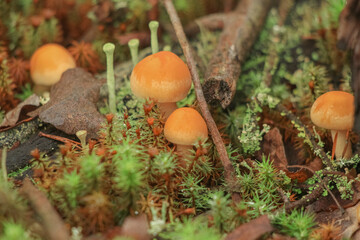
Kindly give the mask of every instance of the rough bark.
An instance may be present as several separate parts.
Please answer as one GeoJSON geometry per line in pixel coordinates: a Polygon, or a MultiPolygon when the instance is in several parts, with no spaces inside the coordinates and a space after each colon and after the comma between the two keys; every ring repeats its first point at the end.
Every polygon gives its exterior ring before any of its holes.
{"type": "Polygon", "coordinates": [[[185,33],[189,38],[189,36],[193,36],[201,31],[199,26],[201,26],[209,30],[215,31],[216,30],[222,29],[227,18],[229,14],[223,13],[213,13],[215,14],[211,14],[201,17],[190,23],[184,28],[185,33]]]}
{"type": "Polygon", "coordinates": [[[214,103],[219,102],[224,109],[229,105],[234,96],[236,88],[236,84],[241,72],[241,65],[245,60],[265,21],[268,13],[274,3],[272,0],[243,0],[238,5],[233,15],[230,12],[224,26],[217,48],[210,62],[205,75],[205,81],[203,85],[204,93],[206,99],[208,103],[214,103]]]}

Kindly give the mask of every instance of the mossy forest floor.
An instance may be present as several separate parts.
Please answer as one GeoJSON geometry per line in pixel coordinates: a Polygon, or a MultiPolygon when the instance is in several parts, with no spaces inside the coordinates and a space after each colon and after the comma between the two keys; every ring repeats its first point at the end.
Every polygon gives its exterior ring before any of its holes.
{"type": "MultiPolygon", "coordinates": [[[[232,180],[224,177],[224,167],[210,135],[207,141],[197,141],[185,159],[178,154],[175,145],[166,140],[163,129],[165,121],[154,101],[137,99],[131,92],[129,78],[133,67],[127,43],[132,37],[140,40],[139,59],[150,54],[150,35],[147,24],[151,20],[158,20],[160,24],[159,37],[160,49],[170,49],[186,61],[163,4],[155,0],[37,0],[1,0],[0,6],[0,120],[15,107],[22,110],[15,116],[11,116],[11,124],[0,127],[0,145],[2,149],[0,187],[0,240],[37,239],[224,239],[232,240],[237,239],[360,239],[358,231],[360,188],[358,176],[360,158],[357,151],[358,135],[349,131],[349,137],[354,153],[350,159],[337,159],[332,156],[333,143],[329,131],[315,126],[310,120],[310,109],[314,101],[325,92],[339,90],[352,93],[350,54],[336,48],[340,14],[345,5],[346,0],[300,1],[280,1],[269,11],[265,24],[241,68],[241,75],[237,81],[234,99],[226,109],[217,104],[208,105],[219,130],[234,171],[232,180]],[[29,58],[41,44],[55,42],[66,47],[76,60],[77,66],[86,70],[76,70],[73,74],[82,78],[81,93],[91,99],[98,97],[97,102],[85,101],[84,105],[62,103],[63,98],[70,97],[62,91],[53,97],[51,108],[59,109],[59,115],[45,112],[37,113],[41,117],[30,118],[27,114],[44,104],[44,99],[33,100],[22,108],[16,106],[32,95],[34,87],[30,79],[29,58]],[[116,114],[109,114],[107,88],[104,84],[106,59],[101,47],[107,42],[115,42],[116,114]],[[87,118],[84,108],[92,107],[94,114],[82,126],[88,130],[86,139],[77,138],[70,130],[77,124],[67,120],[69,115],[77,113],[77,119],[87,118]],[[101,122],[101,128],[94,127],[97,121],[101,122]],[[96,89],[94,94],[89,94],[90,89],[96,89]]],[[[234,9],[238,1],[200,0],[173,0],[185,29],[201,17],[234,9]]],[[[205,72],[218,43],[221,29],[212,30],[210,25],[203,24],[197,30],[187,34],[195,54],[201,81],[205,81],[205,72]]],[[[178,107],[192,107],[200,111],[193,86],[187,97],[178,103],[178,107]]],[[[78,92],[74,91],[71,99],[76,99],[78,92]]]]}

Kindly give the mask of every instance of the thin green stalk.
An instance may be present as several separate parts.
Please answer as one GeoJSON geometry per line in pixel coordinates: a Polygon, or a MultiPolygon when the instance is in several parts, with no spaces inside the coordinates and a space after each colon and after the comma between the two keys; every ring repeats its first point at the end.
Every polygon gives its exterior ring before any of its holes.
{"type": "Polygon", "coordinates": [[[128,45],[130,49],[131,56],[133,64],[134,68],[135,66],[138,62],[138,54],[139,40],[137,39],[131,39],[128,43],[128,45]]]}
{"type": "Polygon", "coordinates": [[[151,32],[151,44],[152,52],[153,54],[157,53],[159,49],[158,45],[158,41],[157,32],[159,26],[159,22],[157,21],[152,21],[149,23],[149,27],[151,32]]]}
{"type": "Polygon", "coordinates": [[[115,89],[115,81],[114,72],[113,61],[113,57],[115,46],[114,44],[110,43],[106,43],[103,47],[103,51],[105,52],[107,61],[107,82],[109,94],[109,108],[111,113],[116,113],[116,108],[115,89]]]}
{"type": "Polygon", "coordinates": [[[163,47],[163,51],[171,51],[171,46],[170,45],[166,45],[163,47]]]}
{"type": "Polygon", "coordinates": [[[6,184],[7,182],[7,178],[8,180],[7,176],[6,163],[7,153],[7,149],[5,146],[2,150],[1,159],[1,170],[3,177],[4,183],[6,184]]]}

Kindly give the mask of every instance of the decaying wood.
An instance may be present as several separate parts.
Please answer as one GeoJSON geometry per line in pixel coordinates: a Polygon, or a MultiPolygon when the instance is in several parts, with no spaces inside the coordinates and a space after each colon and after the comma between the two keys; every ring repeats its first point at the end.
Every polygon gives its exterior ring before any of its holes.
{"type": "Polygon", "coordinates": [[[224,12],[226,12],[226,13],[231,11],[233,7],[234,3],[234,0],[224,0],[224,12]]]}
{"type": "Polygon", "coordinates": [[[224,109],[229,105],[234,96],[236,88],[236,84],[241,72],[241,65],[245,60],[265,21],[268,13],[274,3],[274,0],[241,0],[234,13],[236,14],[229,14],[222,33],[219,42],[210,62],[205,75],[204,90],[205,97],[208,103],[214,103],[219,102],[224,109]]]}
{"type": "MultiPolygon", "coordinates": [[[[312,192],[298,200],[294,202],[291,202],[287,204],[285,204],[285,211],[288,212],[289,212],[294,209],[304,207],[309,205],[316,201],[322,194],[324,190],[323,185],[328,183],[329,179],[328,177],[325,177],[318,183],[312,191],[312,192]]],[[[283,211],[282,207],[275,212],[279,212],[283,211]]]]}
{"type": "Polygon", "coordinates": [[[234,14],[232,13],[227,13],[229,14],[223,13],[214,13],[199,18],[192,22],[187,25],[184,29],[186,36],[192,36],[200,32],[200,26],[213,31],[221,29],[224,27],[224,23],[230,14],[234,14]]]}
{"type": "Polygon", "coordinates": [[[21,191],[26,197],[30,202],[32,206],[35,211],[39,216],[42,221],[44,227],[48,237],[48,239],[53,240],[66,240],[70,239],[67,228],[59,215],[53,207],[43,192],[42,192],[33,185],[29,179],[25,179],[23,182],[23,186],[21,187],[21,191]]]}
{"type": "Polygon", "coordinates": [[[340,18],[340,22],[337,34],[338,40],[338,47],[344,50],[347,49],[352,50],[352,85],[354,93],[355,99],[355,117],[354,130],[360,135],[360,1],[356,0],[348,0],[346,6],[341,13],[340,18]]]}
{"type": "MultiPolygon", "coordinates": [[[[29,161],[33,158],[29,153],[36,148],[40,149],[41,154],[45,154],[49,156],[53,155],[58,149],[58,145],[62,143],[52,139],[39,136],[37,132],[42,131],[48,134],[52,134],[57,136],[76,139],[74,138],[76,137],[68,135],[52,126],[50,124],[42,123],[40,124],[38,120],[33,120],[30,128],[33,128],[34,132],[28,132],[29,136],[25,136],[27,138],[22,139],[20,144],[12,149],[8,151],[6,163],[7,172],[10,173],[16,171],[29,165],[29,161]]],[[[24,136],[21,133],[21,129],[25,128],[30,125],[22,124],[22,128],[10,132],[14,132],[14,136],[9,134],[8,136],[13,139],[18,139],[19,136],[24,136]]]]}
{"type": "MultiPolygon", "coordinates": [[[[177,37],[182,48],[191,74],[197,99],[199,104],[199,107],[206,122],[210,132],[213,141],[219,154],[220,159],[224,168],[224,174],[227,184],[231,186],[235,181],[235,172],[233,167],[228,156],[225,146],[215,122],[211,115],[207,105],[201,85],[195,62],[188,42],[186,37],[181,23],[177,13],[171,0],[164,0],[165,7],[169,15],[177,36],[177,37]]],[[[232,192],[232,198],[234,202],[240,202],[240,196],[237,192],[232,192]]]]}
{"type": "Polygon", "coordinates": [[[32,134],[36,133],[41,126],[42,122],[37,118],[33,118],[32,120],[19,123],[16,125],[10,128],[2,129],[0,131],[0,148],[6,147],[9,149],[13,148],[13,147],[26,141],[32,134]]]}
{"type": "MultiPolygon", "coordinates": [[[[338,208],[342,212],[344,212],[344,210],[335,196],[332,192],[327,185],[328,184],[327,182],[323,182],[322,185],[324,189],[328,192],[333,200],[336,204],[338,208]]],[[[306,169],[316,176],[319,179],[321,179],[321,176],[315,171],[314,170],[307,166],[299,165],[291,165],[293,166],[288,166],[288,168],[302,168],[306,169]]],[[[332,176],[332,174],[328,174],[331,176],[332,176]]]]}

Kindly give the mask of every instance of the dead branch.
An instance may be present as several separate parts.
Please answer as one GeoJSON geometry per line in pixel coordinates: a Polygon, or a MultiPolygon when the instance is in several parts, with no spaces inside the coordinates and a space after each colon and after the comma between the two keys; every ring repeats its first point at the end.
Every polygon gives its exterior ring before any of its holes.
{"type": "MultiPolygon", "coordinates": [[[[235,172],[233,167],[229,159],[223,140],[220,135],[219,131],[213,118],[212,117],[205,100],[195,62],[182,26],[179,18],[177,13],[171,0],[164,0],[164,4],[174,28],[178,39],[183,50],[192,78],[194,85],[196,95],[199,105],[199,107],[206,122],[212,137],[214,143],[219,154],[220,159],[224,168],[224,173],[226,182],[230,185],[235,182],[235,172]]],[[[240,201],[240,194],[233,192],[232,195],[233,201],[236,202],[240,201]]]]}
{"type": "Polygon", "coordinates": [[[27,197],[36,213],[39,215],[42,221],[43,225],[48,237],[48,239],[53,240],[66,240],[70,239],[67,228],[66,228],[64,223],[61,218],[48,200],[44,193],[35,187],[27,177],[23,182],[23,186],[21,188],[21,192],[27,197]]]}
{"type": "MultiPolygon", "coordinates": [[[[323,182],[323,186],[328,192],[342,213],[346,212],[344,210],[338,201],[335,196],[329,188],[328,189],[327,182],[323,182]]],[[[318,173],[313,170],[309,167],[301,165],[291,165],[293,166],[288,166],[288,168],[302,168],[306,169],[312,173],[317,177],[320,179],[321,177],[318,173]]]]}
{"type": "Polygon", "coordinates": [[[224,0],[224,12],[226,13],[231,11],[234,4],[234,0],[224,0]]]}
{"type": "MultiPolygon", "coordinates": [[[[300,207],[304,207],[309,205],[316,201],[318,197],[320,197],[323,192],[323,185],[327,183],[329,179],[330,178],[325,177],[320,181],[312,191],[312,192],[302,198],[301,199],[294,202],[288,203],[290,204],[285,204],[285,210],[286,212],[290,212],[292,210],[300,207]]],[[[282,211],[281,207],[280,209],[276,211],[282,211]]]]}
{"type": "Polygon", "coordinates": [[[241,65],[245,60],[265,21],[268,13],[275,1],[269,0],[242,0],[238,5],[234,14],[228,16],[226,23],[220,38],[219,42],[210,62],[205,75],[204,90],[205,97],[208,103],[220,102],[221,106],[225,108],[229,105],[234,96],[236,88],[236,84],[241,72],[241,65]]]}
{"type": "Polygon", "coordinates": [[[221,13],[213,13],[215,14],[211,14],[201,17],[190,23],[184,28],[184,30],[187,36],[192,36],[200,32],[200,26],[213,31],[221,29],[224,27],[224,23],[229,14],[221,13]]]}

